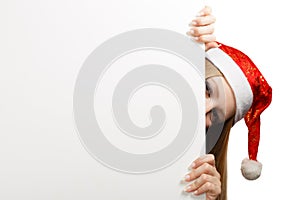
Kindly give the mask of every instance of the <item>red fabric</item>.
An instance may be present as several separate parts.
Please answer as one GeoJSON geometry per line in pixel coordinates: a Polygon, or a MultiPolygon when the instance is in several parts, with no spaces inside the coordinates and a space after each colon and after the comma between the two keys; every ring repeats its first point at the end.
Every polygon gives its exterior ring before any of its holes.
{"type": "Polygon", "coordinates": [[[241,69],[247,78],[252,90],[253,94],[253,102],[251,107],[247,113],[244,117],[245,122],[248,128],[248,149],[249,159],[253,160],[257,160],[257,155],[260,137],[260,116],[263,111],[270,105],[272,98],[272,89],[267,82],[259,70],[249,57],[242,52],[234,48],[222,44],[219,48],[229,55],[238,65],[241,69]]]}

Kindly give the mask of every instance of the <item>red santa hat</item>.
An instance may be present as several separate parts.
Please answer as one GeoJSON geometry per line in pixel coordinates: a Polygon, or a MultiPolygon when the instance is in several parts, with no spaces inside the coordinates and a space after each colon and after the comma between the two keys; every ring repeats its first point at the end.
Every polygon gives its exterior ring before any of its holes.
{"type": "Polygon", "coordinates": [[[243,118],[244,119],[248,129],[248,153],[249,159],[245,158],[242,162],[241,170],[244,177],[249,180],[257,179],[261,175],[262,164],[257,161],[257,156],[260,137],[260,114],[270,105],[272,98],[272,89],[256,66],[247,55],[238,50],[228,46],[220,44],[219,48],[213,48],[207,51],[207,58],[222,72],[232,89],[236,100],[236,112],[234,118],[234,124],[243,118]]]}

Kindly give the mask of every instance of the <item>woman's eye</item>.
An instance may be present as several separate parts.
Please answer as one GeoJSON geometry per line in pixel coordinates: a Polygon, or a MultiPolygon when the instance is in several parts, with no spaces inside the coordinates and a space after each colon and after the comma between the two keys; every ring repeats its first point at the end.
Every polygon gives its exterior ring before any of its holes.
{"type": "Polygon", "coordinates": [[[206,80],[205,84],[206,86],[206,93],[209,97],[211,94],[211,89],[209,84],[206,80]]]}
{"type": "Polygon", "coordinates": [[[209,98],[210,94],[210,93],[207,86],[206,87],[206,94],[209,98]]]}

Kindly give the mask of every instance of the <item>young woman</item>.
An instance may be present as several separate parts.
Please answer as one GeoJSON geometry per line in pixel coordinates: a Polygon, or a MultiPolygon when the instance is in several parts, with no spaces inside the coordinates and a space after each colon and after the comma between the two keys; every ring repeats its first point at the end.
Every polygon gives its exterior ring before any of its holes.
{"type": "Polygon", "coordinates": [[[190,183],[185,190],[187,192],[192,192],[196,195],[206,193],[206,200],[212,200],[216,199],[223,200],[227,200],[227,150],[229,134],[231,128],[235,123],[244,118],[248,129],[248,147],[249,159],[244,159],[242,163],[242,174],[246,179],[253,180],[260,176],[262,165],[256,159],[258,149],[260,130],[260,114],[271,104],[272,90],[260,72],[250,58],[238,50],[233,48],[216,42],[213,33],[215,19],[209,7],[206,7],[200,11],[200,15],[191,22],[191,30],[187,33],[197,41],[205,43],[206,51],[206,117],[207,143],[211,146],[207,146],[207,151],[209,154],[195,160],[190,167],[191,171],[185,176],[185,180],[190,183]]]}

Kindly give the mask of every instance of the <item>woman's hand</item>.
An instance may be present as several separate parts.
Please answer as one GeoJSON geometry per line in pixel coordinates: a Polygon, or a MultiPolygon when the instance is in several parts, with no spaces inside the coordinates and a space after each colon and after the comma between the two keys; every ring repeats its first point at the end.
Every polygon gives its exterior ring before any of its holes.
{"type": "Polygon", "coordinates": [[[220,175],[216,169],[215,164],[215,160],[214,155],[210,154],[208,154],[195,160],[190,167],[191,169],[190,173],[187,174],[184,178],[186,182],[191,182],[190,184],[186,186],[185,191],[188,192],[193,192],[193,194],[197,196],[206,193],[206,199],[209,200],[214,200],[218,197],[221,192],[221,186],[220,175]]]}
{"type": "Polygon", "coordinates": [[[194,37],[195,40],[200,43],[205,43],[205,50],[207,50],[211,48],[218,47],[218,45],[216,42],[216,38],[214,34],[213,36],[214,30],[214,24],[216,20],[214,16],[210,13],[212,13],[211,7],[205,6],[199,13],[196,17],[196,18],[191,21],[190,26],[190,30],[186,33],[190,36],[194,37]]]}

